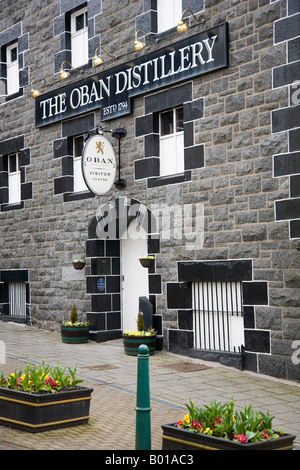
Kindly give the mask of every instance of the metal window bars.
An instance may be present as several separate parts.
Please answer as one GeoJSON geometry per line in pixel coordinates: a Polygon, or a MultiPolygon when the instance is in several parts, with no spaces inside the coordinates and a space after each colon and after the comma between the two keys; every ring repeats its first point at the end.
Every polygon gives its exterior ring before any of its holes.
{"type": "Polygon", "coordinates": [[[207,350],[237,352],[241,352],[244,342],[244,332],[242,302],[242,282],[192,282],[193,312],[194,348],[207,350]]]}

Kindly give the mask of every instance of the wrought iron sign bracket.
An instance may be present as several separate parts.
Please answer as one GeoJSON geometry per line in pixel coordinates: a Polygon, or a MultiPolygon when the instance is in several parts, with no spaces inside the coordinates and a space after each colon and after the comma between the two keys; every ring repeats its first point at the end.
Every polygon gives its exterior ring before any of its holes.
{"type": "Polygon", "coordinates": [[[119,169],[119,175],[118,179],[114,183],[116,188],[120,190],[124,189],[126,186],[126,181],[123,179],[121,179],[121,163],[120,159],[121,155],[121,139],[125,137],[127,133],[126,129],[122,128],[117,128],[119,129],[114,130],[111,135],[116,138],[118,139],[119,149],[118,147],[119,155],[119,163],[118,161],[119,169]]]}

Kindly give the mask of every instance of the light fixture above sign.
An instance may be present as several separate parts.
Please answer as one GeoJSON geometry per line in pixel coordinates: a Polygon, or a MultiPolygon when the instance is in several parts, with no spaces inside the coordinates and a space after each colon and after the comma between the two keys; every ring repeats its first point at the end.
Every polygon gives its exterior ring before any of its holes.
{"type": "Polygon", "coordinates": [[[43,88],[44,84],[41,81],[37,80],[33,80],[31,83],[31,94],[34,99],[36,99],[39,95],[40,97],[41,92],[33,87],[33,84],[36,83],[40,83],[43,88]]]}
{"type": "Polygon", "coordinates": [[[59,73],[61,81],[69,77],[71,73],[65,70],[64,69],[64,64],[66,64],[70,66],[72,70],[76,71],[80,73],[82,73],[82,71],[77,69],[72,66],[69,62],[66,61],[61,64],[61,69],[59,73]]]}
{"type": "Polygon", "coordinates": [[[112,187],[115,181],[117,164],[114,149],[109,139],[102,134],[97,134],[89,137],[83,149],[82,158],[82,171],[85,182],[91,192],[98,196],[107,194],[112,187]]]}
{"type": "Polygon", "coordinates": [[[102,46],[99,46],[95,51],[95,55],[93,59],[93,66],[96,67],[100,65],[104,62],[104,59],[97,54],[97,51],[100,49],[102,49],[108,56],[113,58],[118,59],[118,57],[114,55],[112,55],[105,50],[102,46]]]}
{"type": "Polygon", "coordinates": [[[186,32],[190,27],[189,26],[186,22],[183,21],[184,14],[187,12],[190,12],[191,14],[197,22],[202,24],[206,21],[203,19],[199,20],[197,19],[192,11],[188,9],[185,9],[182,14],[181,19],[178,24],[177,29],[177,33],[181,34],[182,33],[186,32]]]}
{"type": "Polygon", "coordinates": [[[145,42],[142,41],[138,39],[138,33],[142,33],[145,36],[152,42],[158,42],[153,40],[144,32],[145,31],[140,30],[136,32],[134,46],[134,50],[137,52],[141,50],[145,47],[145,42]]]}

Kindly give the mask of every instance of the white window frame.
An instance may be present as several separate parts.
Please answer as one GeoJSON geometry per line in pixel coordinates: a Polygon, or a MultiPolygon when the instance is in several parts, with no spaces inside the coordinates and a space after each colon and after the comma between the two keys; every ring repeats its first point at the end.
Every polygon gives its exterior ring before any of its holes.
{"type": "Polygon", "coordinates": [[[77,192],[81,192],[88,191],[88,187],[87,187],[83,176],[82,169],[82,155],[77,155],[76,150],[77,148],[76,143],[76,139],[82,138],[85,136],[75,136],[73,139],[73,170],[74,182],[73,191],[77,193],[77,192]]]}
{"type": "Polygon", "coordinates": [[[176,26],[181,19],[182,11],[182,0],[157,0],[157,28],[158,28],[157,32],[160,33],[170,29],[176,26]]]}
{"type": "Polygon", "coordinates": [[[8,184],[9,192],[8,203],[10,204],[21,203],[21,178],[20,161],[20,157],[18,153],[8,155],[8,184]],[[14,157],[16,160],[16,167],[15,171],[12,171],[12,160],[14,157]]]}
{"type": "Polygon", "coordinates": [[[172,110],[161,112],[159,116],[160,133],[160,176],[166,176],[175,174],[179,174],[184,172],[184,131],[176,131],[176,114],[178,109],[183,107],[177,107],[172,110]],[[167,135],[162,135],[162,127],[161,123],[163,114],[171,111],[173,112],[173,132],[167,135]]]}
{"type": "Polygon", "coordinates": [[[7,77],[7,95],[11,95],[16,93],[19,92],[19,74],[18,51],[18,43],[16,42],[6,47],[6,55],[7,77]],[[16,48],[17,49],[16,58],[15,60],[12,60],[12,55],[11,57],[12,51],[16,48]]]}
{"type": "Polygon", "coordinates": [[[73,68],[79,67],[88,63],[88,29],[87,6],[71,14],[71,52],[72,56],[71,60],[73,68]],[[76,28],[76,18],[83,14],[84,16],[84,27],[77,31],[76,28]]]}

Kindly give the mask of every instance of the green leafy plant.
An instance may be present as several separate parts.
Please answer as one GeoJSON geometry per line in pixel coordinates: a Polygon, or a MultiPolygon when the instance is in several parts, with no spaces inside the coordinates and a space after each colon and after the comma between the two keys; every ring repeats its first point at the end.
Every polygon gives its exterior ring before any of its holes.
{"type": "Polygon", "coordinates": [[[140,331],[144,331],[145,327],[144,322],[143,315],[141,311],[140,310],[138,314],[137,325],[137,330],[140,331]]]}
{"type": "Polygon", "coordinates": [[[6,378],[3,371],[1,372],[0,379],[0,386],[5,388],[23,391],[29,393],[53,393],[64,390],[70,390],[74,388],[83,381],[76,378],[76,371],[77,367],[75,366],[73,370],[68,367],[69,375],[66,371],[66,368],[60,368],[58,365],[53,368],[45,364],[44,359],[41,365],[37,365],[27,364],[24,370],[18,371],[16,370],[6,378]]]}
{"type": "Polygon", "coordinates": [[[70,320],[73,324],[74,323],[78,321],[78,318],[77,309],[75,305],[73,305],[70,316],[70,320]]]}
{"type": "Polygon", "coordinates": [[[67,321],[62,322],[62,326],[75,327],[85,327],[89,326],[89,322],[87,321],[80,321],[78,320],[78,316],[77,309],[75,305],[73,305],[70,315],[69,320],[67,321]]]}
{"type": "Polygon", "coordinates": [[[141,311],[139,311],[137,319],[137,331],[127,330],[124,332],[124,336],[140,336],[153,337],[157,335],[157,333],[155,329],[151,328],[150,329],[146,331],[145,328],[144,322],[143,315],[141,311]]]}
{"type": "Polygon", "coordinates": [[[278,438],[282,431],[276,432],[272,429],[272,418],[269,413],[265,414],[261,412],[254,412],[251,405],[245,407],[243,411],[237,412],[234,409],[234,403],[232,399],[229,403],[222,404],[214,400],[210,404],[200,408],[195,407],[193,401],[186,405],[188,411],[183,420],[178,421],[174,426],[194,432],[226,439],[234,440],[244,444],[251,442],[262,441],[270,439],[278,438]]]}

